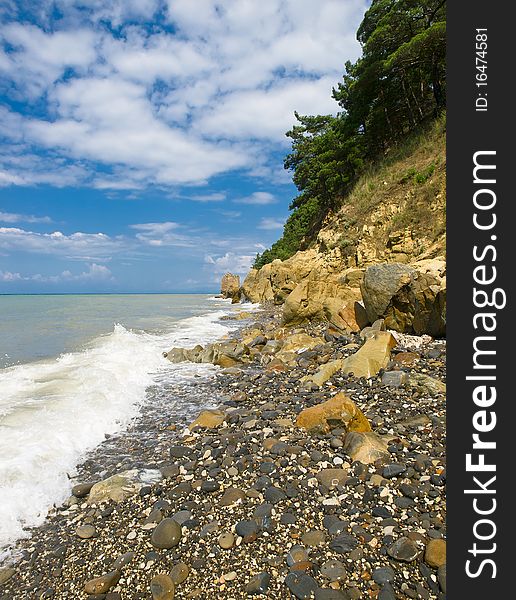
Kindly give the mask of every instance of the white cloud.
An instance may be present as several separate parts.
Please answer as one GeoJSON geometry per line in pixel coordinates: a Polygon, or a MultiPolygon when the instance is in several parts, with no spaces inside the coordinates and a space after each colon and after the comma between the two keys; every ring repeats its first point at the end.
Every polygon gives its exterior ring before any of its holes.
{"type": "MultiPolygon", "coordinates": [[[[258,178],[278,171],[278,161],[270,152],[285,149],[285,131],[292,126],[294,109],[302,113],[326,113],[338,109],[330,97],[332,88],[342,76],[344,61],[358,57],[359,47],[353,35],[368,4],[367,0],[261,0],[205,0],[201,3],[184,0],[44,0],[28,4],[35,24],[7,22],[0,35],[6,46],[0,49],[0,71],[6,83],[4,87],[16,108],[20,102],[37,101],[37,112],[2,111],[0,131],[5,137],[4,155],[0,157],[0,185],[26,185],[45,182],[54,185],[86,185],[104,189],[142,189],[151,184],[166,186],[206,183],[211,177],[241,169],[258,178]],[[63,15],[59,20],[53,19],[54,7],[63,15]],[[108,21],[118,30],[116,35],[104,24],[108,21]],[[97,162],[105,166],[98,175],[97,162]]],[[[5,13],[16,19],[15,7],[5,13]]]]}
{"type": "Polygon", "coordinates": [[[0,211],[0,222],[9,223],[16,223],[20,222],[33,223],[50,223],[52,222],[51,218],[47,216],[39,217],[32,215],[25,215],[21,214],[4,212],[0,211]]]}
{"type": "Polygon", "coordinates": [[[148,223],[131,225],[130,227],[138,231],[136,238],[140,241],[151,246],[165,246],[188,247],[195,246],[195,242],[191,235],[187,233],[175,232],[182,227],[178,223],[170,222],[164,222],[160,223],[148,223]]]}
{"type": "Polygon", "coordinates": [[[221,192],[213,192],[215,193],[195,195],[188,197],[192,200],[203,203],[208,202],[220,202],[226,199],[226,194],[221,192]]]}
{"type": "Polygon", "coordinates": [[[272,230],[283,229],[284,224],[286,220],[282,219],[263,217],[257,227],[264,230],[272,230]]]}
{"type": "Polygon", "coordinates": [[[255,255],[239,255],[232,252],[228,252],[222,256],[205,255],[205,262],[211,272],[217,276],[229,272],[236,274],[243,275],[247,273],[251,267],[256,257],[255,255]]]}
{"type": "Polygon", "coordinates": [[[0,248],[7,250],[20,250],[26,252],[58,255],[73,259],[87,260],[94,257],[98,260],[108,260],[112,254],[120,252],[126,247],[126,243],[121,239],[111,237],[103,233],[87,233],[77,232],[70,235],[66,235],[58,231],[50,233],[39,233],[25,230],[20,228],[0,227],[0,248]]]}
{"type": "Polygon", "coordinates": [[[266,192],[255,192],[250,195],[246,197],[234,200],[235,202],[243,204],[254,205],[268,205],[276,203],[277,201],[273,194],[266,192]]]}
{"type": "Polygon", "coordinates": [[[100,265],[95,263],[87,264],[87,270],[75,275],[68,270],[65,270],[58,275],[46,275],[38,274],[23,276],[19,272],[13,273],[6,271],[0,271],[0,281],[6,282],[21,281],[33,281],[41,283],[79,282],[104,281],[113,281],[114,279],[110,270],[104,265],[100,265]]]}
{"type": "Polygon", "coordinates": [[[8,282],[19,281],[23,279],[19,272],[13,273],[8,271],[4,271],[0,270],[0,281],[4,282],[8,282]]]}

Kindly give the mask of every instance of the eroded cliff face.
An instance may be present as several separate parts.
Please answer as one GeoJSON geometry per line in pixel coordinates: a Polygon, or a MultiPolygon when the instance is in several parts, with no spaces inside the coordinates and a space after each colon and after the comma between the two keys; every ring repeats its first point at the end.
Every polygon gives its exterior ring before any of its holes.
{"type": "MultiPolygon", "coordinates": [[[[444,335],[446,278],[445,257],[445,147],[444,125],[436,128],[422,141],[405,153],[364,175],[337,211],[328,215],[310,248],[297,253],[285,261],[275,260],[258,270],[252,269],[243,283],[242,294],[252,302],[284,304],[283,315],[284,323],[295,324],[311,320],[327,320],[338,328],[349,330],[363,325],[364,314],[356,303],[363,300],[361,287],[365,271],[372,265],[387,263],[410,265],[411,283],[398,286],[385,306],[395,327],[408,332],[425,333],[427,320],[420,318],[420,302],[426,303],[425,314],[432,312],[434,302],[436,315],[431,335],[444,335]],[[411,313],[406,318],[396,317],[405,309],[411,313]]],[[[372,313],[370,309],[365,312],[370,323],[372,313]]]]}

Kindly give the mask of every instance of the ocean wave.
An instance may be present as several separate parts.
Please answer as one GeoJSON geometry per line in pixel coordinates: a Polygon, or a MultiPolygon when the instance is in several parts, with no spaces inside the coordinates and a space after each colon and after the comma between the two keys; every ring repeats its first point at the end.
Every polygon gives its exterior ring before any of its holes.
{"type": "Polygon", "coordinates": [[[0,370],[0,457],[0,553],[17,539],[28,536],[26,528],[41,525],[52,505],[62,503],[70,493],[70,477],[74,474],[76,466],[87,453],[103,441],[106,435],[122,431],[137,415],[140,407],[146,398],[146,390],[153,385],[163,385],[166,381],[189,380],[203,373],[207,374],[216,370],[212,365],[173,365],[161,355],[175,345],[189,347],[217,340],[237,326],[230,321],[219,321],[228,310],[216,310],[175,322],[165,331],[158,334],[129,330],[119,323],[115,325],[112,332],[98,337],[81,351],[63,354],[56,359],[19,365],[0,370]]]}

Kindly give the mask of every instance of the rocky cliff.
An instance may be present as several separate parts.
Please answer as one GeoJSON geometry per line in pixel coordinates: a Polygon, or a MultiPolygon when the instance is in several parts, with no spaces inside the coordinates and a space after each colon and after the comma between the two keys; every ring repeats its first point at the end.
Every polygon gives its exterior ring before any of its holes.
{"type": "Polygon", "coordinates": [[[339,329],[355,331],[379,317],[385,317],[389,327],[409,333],[427,333],[441,337],[445,331],[446,284],[445,251],[445,122],[440,120],[422,136],[393,151],[361,177],[339,208],[327,215],[318,233],[307,249],[298,252],[285,261],[276,260],[258,269],[252,269],[243,283],[242,294],[253,302],[283,304],[283,322],[294,324],[312,320],[326,320],[339,329]],[[364,275],[372,265],[395,264],[399,267],[373,271],[364,282],[364,275]],[[386,286],[380,301],[378,285],[386,286]]]}

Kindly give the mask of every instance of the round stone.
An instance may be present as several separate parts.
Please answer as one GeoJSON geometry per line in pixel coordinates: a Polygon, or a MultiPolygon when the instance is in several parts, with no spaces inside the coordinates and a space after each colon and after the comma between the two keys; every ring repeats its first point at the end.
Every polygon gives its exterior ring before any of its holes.
{"type": "Polygon", "coordinates": [[[223,495],[220,501],[220,505],[224,507],[231,506],[238,503],[243,501],[246,497],[244,491],[240,489],[231,487],[226,490],[223,495]]]}
{"type": "Polygon", "coordinates": [[[325,539],[325,535],[323,531],[317,530],[313,530],[307,532],[302,535],[301,540],[304,545],[311,547],[315,547],[320,545],[324,543],[325,539]]]}
{"type": "Polygon", "coordinates": [[[192,517],[192,513],[190,511],[186,510],[182,510],[174,514],[171,518],[176,521],[179,525],[181,525],[187,521],[192,517]]]}
{"type": "Polygon", "coordinates": [[[84,591],[89,595],[106,594],[112,586],[113,587],[117,583],[120,578],[121,574],[120,570],[115,570],[100,577],[90,580],[85,584],[84,591]]]}
{"type": "Polygon", "coordinates": [[[220,487],[219,483],[215,481],[203,481],[201,485],[201,489],[203,492],[210,493],[216,492],[220,487]]]}
{"type": "Polygon", "coordinates": [[[320,571],[323,576],[328,579],[332,582],[338,581],[346,579],[347,575],[345,565],[341,562],[337,560],[332,559],[325,562],[321,567],[320,571]]]}
{"type": "Polygon", "coordinates": [[[181,527],[173,518],[166,518],[159,523],[153,531],[151,538],[151,542],[154,547],[162,549],[168,549],[177,546],[180,542],[182,533],[181,531],[181,527]]]}
{"type": "Polygon", "coordinates": [[[294,564],[308,561],[308,554],[305,548],[298,545],[294,545],[290,550],[288,554],[286,559],[289,566],[293,566],[294,564]]]}
{"type": "Polygon", "coordinates": [[[170,576],[176,586],[184,582],[187,578],[189,574],[189,567],[183,562],[179,562],[172,568],[170,572],[170,576]]]}
{"type": "Polygon", "coordinates": [[[96,530],[94,526],[90,525],[83,525],[76,528],[76,535],[82,539],[89,539],[95,536],[96,534],[96,530]]]}
{"type": "Polygon", "coordinates": [[[243,520],[237,523],[235,527],[235,530],[238,536],[244,537],[252,535],[257,533],[258,529],[258,525],[256,521],[243,520]]]}
{"type": "Polygon", "coordinates": [[[279,488],[272,486],[265,490],[264,496],[266,501],[272,504],[276,504],[285,499],[286,495],[284,491],[279,488]]]}
{"type": "Polygon", "coordinates": [[[174,596],[175,588],[174,583],[170,576],[166,574],[162,573],[157,575],[152,579],[150,584],[152,596],[153,600],[173,600],[174,596]]]}
{"type": "Polygon", "coordinates": [[[394,463],[387,465],[383,468],[382,475],[385,478],[391,478],[396,477],[406,472],[406,467],[403,465],[394,463]]]}
{"type": "Polygon", "coordinates": [[[235,542],[235,538],[233,534],[230,532],[222,532],[218,539],[218,542],[221,548],[225,549],[229,549],[233,546],[235,542]]]}
{"type": "Polygon", "coordinates": [[[330,544],[330,549],[338,553],[349,553],[357,547],[359,543],[357,539],[353,536],[345,532],[343,532],[336,537],[330,544]]]}

